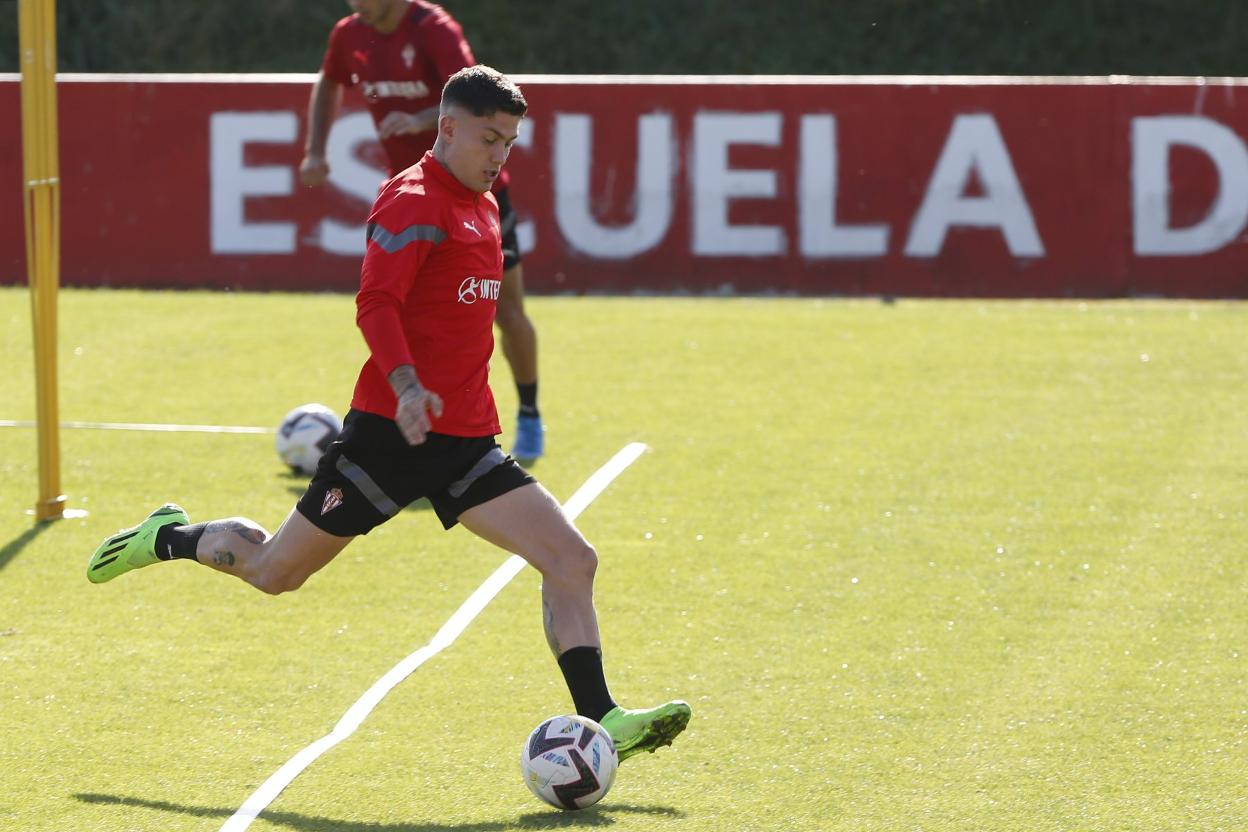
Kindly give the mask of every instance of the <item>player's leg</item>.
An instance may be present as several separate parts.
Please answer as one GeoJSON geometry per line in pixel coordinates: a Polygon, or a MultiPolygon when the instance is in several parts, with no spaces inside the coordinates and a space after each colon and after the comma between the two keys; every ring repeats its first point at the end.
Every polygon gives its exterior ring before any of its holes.
{"type": "Polygon", "coordinates": [[[542,574],[543,619],[548,642],[557,658],[578,713],[600,722],[612,737],[621,760],[668,744],[685,729],[692,709],[680,699],[647,709],[629,710],[619,707],[610,696],[602,664],[601,643],[593,597],[593,583],[597,565],[597,554],[553,498],[539,483],[530,482],[460,513],[459,522],[480,537],[524,558],[542,574]]]}
{"type": "Polygon", "coordinates": [[[173,529],[167,534],[172,540],[169,546],[177,548],[180,535],[186,546],[193,546],[194,559],[221,572],[236,576],[264,592],[274,595],[298,589],[313,574],[330,562],[353,538],[332,535],[316,527],[296,509],[292,509],[276,533],[271,535],[257,524],[245,518],[235,517],[173,529]]]}
{"type": "MultiPolygon", "coordinates": [[[[499,327],[501,345],[517,386],[536,385],[538,377],[537,344],[536,331],[524,308],[524,297],[523,265],[519,262],[504,271],[497,304],[495,324],[499,327]]],[[[536,399],[527,407],[532,413],[537,414],[536,399]]]]}
{"type": "Polygon", "coordinates": [[[520,459],[535,460],[544,454],[544,427],[537,405],[537,341],[535,328],[524,311],[523,296],[523,269],[519,263],[504,272],[496,313],[496,322],[499,328],[502,350],[512,370],[519,401],[519,406],[516,424],[516,438],[510,454],[520,459]]]}
{"type": "Polygon", "coordinates": [[[510,453],[518,459],[533,460],[544,454],[544,429],[537,403],[538,383],[537,337],[535,328],[524,307],[524,280],[516,228],[517,218],[511,204],[508,188],[496,193],[499,202],[504,264],[502,283],[496,308],[496,323],[499,329],[501,348],[511,369],[519,400],[519,409],[516,426],[516,441],[510,453]]]}
{"type": "Polygon", "coordinates": [[[463,512],[458,519],[461,524],[478,536],[506,550],[520,555],[542,574],[543,621],[548,643],[556,657],[574,647],[600,648],[600,639],[593,601],[593,582],[597,564],[596,552],[564,514],[557,501],[540,483],[532,482],[463,512]]]}
{"type": "Polygon", "coordinates": [[[181,507],[166,503],[137,526],[104,539],[88,563],[88,578],[99,584],[135,569],[170,559],[192,559],[243,580],[271,595],[294,590],[336,556],[353,538],[388,520],[413,498],[405,495],[400,482],[409,465],[405,456],[410,450],[392,420],[352,410],[347,414],[341,434],[322,457],[309,487],[274,536],[249,519],[234,517],[192,525],[181,507]],[[398,503],[388,494],[400,494],[398,503]]]}
{"type": "Polygon", "coordinates": [[[317,528],[297,511],[293,510],[274,536],[254,521],[238,517],[193,524],[179,506],[167,504],[152,513],[142,524],[104,539],[88,563],[88,579],[100,584],[127,572],[165,560],[191,559],[240,578],[264,592],[275,594],[296,589],[341,551],[352,538],[331,535],[317,528]]]}

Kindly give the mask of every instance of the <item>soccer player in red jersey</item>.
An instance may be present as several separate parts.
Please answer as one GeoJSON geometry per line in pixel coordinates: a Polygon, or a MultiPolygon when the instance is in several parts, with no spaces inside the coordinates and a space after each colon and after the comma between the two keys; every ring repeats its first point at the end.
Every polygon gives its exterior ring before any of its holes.
{"type": "Polygon", "coordinates": [[[455,72],[442,91],[436,144],[419,162],[385,184],[371,211],[355,317],[371,353],[360,373],[342,434],[323,456],[309,488],[273,536],[252,520],[238,517],[193,524],[180,506],[165,503],[137,526],[104,539],[88,563],[87,576],[95,584],[164,560],[188,558],[239,578],[271,595],[296,590],[353,540],[388,520],[414,500],[427,496],[445,529],[459,523],[481,538],[522,556],[542,574],[543,617],[547,639],[563,674],[578,713],[600,722],[615,742],[621,759],[671,743],[689,722],[691,707],[679,699],[650,709],[626,710],[615,704],[605,680],[592,591],[598,556],[550,493],[497,445],[498,417],[486,377],[493,344],[492,323],[503,276],[499,212],[491,187],[499,176],[528,105],[519,89],[508,78],[483,65],[455,72]]]}
{"type": "MultiPolygon", "coordinates": [[[[423,0],[347,0],[355,13],[340,20],[331,32],[321,71],[312,91],[309,106],[306,154],[300,166],[301,181],[310,187],[324,184],[330,171],[324,152],[331,125],[339,109],[343,87],[360,87],[389,163],[390,178],[419,161],[435,142],[439,95],[446,80],[455,72],[476,62],[459,24],[443,8],[423,0]]],[[[496,316],[503,352],[512,370],[520,405],[512,454],[526,460],[536,459],[544,453],[544,430],[537,404],[538,373],[536,331],[524,308],[523,273],[516,230],[516,215],[511,205],[508,176],[504,173],[492,186],[500,207],[503,236],[504,270],[496,316]]]]}

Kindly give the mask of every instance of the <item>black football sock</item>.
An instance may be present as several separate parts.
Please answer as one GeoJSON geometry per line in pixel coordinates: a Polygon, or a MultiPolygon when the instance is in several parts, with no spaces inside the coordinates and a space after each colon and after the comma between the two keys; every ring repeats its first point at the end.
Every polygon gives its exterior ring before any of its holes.
{"type": "Polygon", "coordinates": [[[604,715],[617,706],[608,689],[603,669],[601,650],[591,646],[582,646],[569,649],[558,657],[558,662],[578,714],[599,722],[604,715]]]}
{"type": "Polygon", "coordinates": [[[196,560],[196,551],[199,540],[206,528],[206,522],[190,525],[169,524],[160,528],[157,533],[155,543],[155,551],[159,560],[167,560],[180,558],[196,560]]]}
{"type": "Polygon", "coordinates": [[[517,384],[516,387],[518,392],[519,402],[519,413],[524,416],[533,417],[539,416],[539,412],[537,408],[537,391],[538,385],[536,381],[530,384],[517,384]]]}

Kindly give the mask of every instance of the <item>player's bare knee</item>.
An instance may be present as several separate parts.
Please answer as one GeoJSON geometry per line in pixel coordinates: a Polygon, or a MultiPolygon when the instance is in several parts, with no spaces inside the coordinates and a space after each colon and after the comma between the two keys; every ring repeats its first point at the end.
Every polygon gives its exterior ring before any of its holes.
{"type": "Polygon", "coordinates": [[[299,570],[281,567],[265,569],[255,575],[251,580],[253,586],[265,593],[274,596],[297,590],[306,582],[308,575],[299,570]]]}
{"type": "Polygon", "coordinates": [[[279,595],[284,591],[279,584],[271,580],[267,574],[261,574],[252,578],[250,582],[255,588],[268,595],[274,596],[279,595]]]}
{"type": "Polygon", "coordinates": [[[272,594],[278,594],[295,591],[301,588],[306,582],[309,576],[308,574],[301,572],[292,572],[281,576],[277,589],[278,591],[272,594]]]}
{"type": "Polygon", "coordinates": [[[248,576],[248,581],[258,589],[267,594],[274,596],[297,590],[304,584],[310,575],[297,560],[287,558],[275,558],[271,552],[266,552],[256,565],[254,572],[248,576]]]}
{"type": "Polygon", "coordinates": [[[553,570],[554,574],[547,577],[571,588],[581,588],[592,586],[598,563],[598,557],[595,548],[587,542],[583,541],[569,546],[559,554],[553,570]]]}

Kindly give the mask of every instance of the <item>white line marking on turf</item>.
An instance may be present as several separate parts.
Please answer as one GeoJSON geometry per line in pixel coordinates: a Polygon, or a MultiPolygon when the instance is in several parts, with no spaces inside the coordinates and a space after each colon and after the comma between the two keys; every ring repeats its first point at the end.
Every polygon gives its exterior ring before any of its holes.
{"type": "MultiPolygon", "coordinates": [[[[260,786],[221,828],[221,832],[242,832],[300,773],[325,752],[351,735],[384,697],[424,662],[452,644],[471,622],[527,563],[514,553],[480,585],[437,632],[429,643],[409,655],[377,681],[350,707],[331,732],[300,751],[260,786]]],[[[575,519],[608,485],[646,450],[644,443],[630,443],[590,477],[562,507],[569,519],[575,519]]]]}
{"type": "MultiPolygon", "coordinates": [[[[263,434],[275,432],[273,428],[246,426],[185,425],[171,424],[88,422],[84,421],[61,421],[60,428],[67,429],[128,430],[133,431],[225,433],[238,434],[263,434]]],[[[36,427],[36,422],[27,420],[0,420],[0,427],[31,428],[36,427]]]]}

